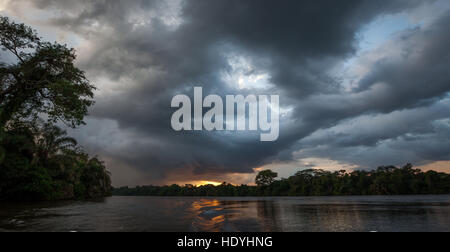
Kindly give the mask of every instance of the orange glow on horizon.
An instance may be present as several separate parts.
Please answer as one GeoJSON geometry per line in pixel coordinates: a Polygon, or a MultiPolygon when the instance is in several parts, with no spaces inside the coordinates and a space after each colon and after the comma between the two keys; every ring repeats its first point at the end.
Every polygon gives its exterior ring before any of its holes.
{"type": "Polygon", "coordinates": [[[196,181],[193,183],[196,187],[197,186],[212,185],[217,186],[221,185],[222,183],[211,181],[196,181]]]}
{"type": "Polygon", "coordinates": [[[438,161],[425,165],[416,167],[414,167],[422,170],[425,172],[432,170],[438,172],[450,173],[450,161],[438,161]]]}
{"type": "Polygon", "coordinates": [[[192,181],[180,181],[168,183],[169,184],[176,184],[180,186],[188,185],[192,185],[196,187],[202,186],[209,185],[217,186],[222,185],[222,182],[219,182],[207,180],[196,180],[192,181]]]}
{"type": "Polygon", "coordinates": [[[212,180],[193,180],[187,181],[179,180],[177,181],[169,181],[165,183],[162,184],[165,185],[175,185],[173,184],[180,186],[190,185],[196,187],[198,187],[208,185],[219,186],[223,184],[224,183],[232,185],[238,185],[234,183],[223,182],[219,182],[212,180]]]}

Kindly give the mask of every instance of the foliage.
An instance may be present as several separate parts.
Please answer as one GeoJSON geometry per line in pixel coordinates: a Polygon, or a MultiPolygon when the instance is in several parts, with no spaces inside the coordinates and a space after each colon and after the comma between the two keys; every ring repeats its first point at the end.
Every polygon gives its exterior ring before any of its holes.
{"type": "Polygon", "coordinates": [[[129,196],[133,195],[138,196],[219,196],[321,196],[356,195],[397,195],[420,194],[450,194],[450,174],[440,173],[433,171],[424,172],[414,168],[409,164],[401,168],[398,168],[393,166],[381,167],[376,170],[370,171],[356,171],[349,173],[342,171],[332,172],[312,169],[300,171],[287,179],[283,179],[275,181],[268,185],[258,186],[250,186],[246,185],[234,186],[230,184],[224,183],[218,186],[208,185],[197,187],[191,185],[181,186],[176,185],[168,186],[140,186],[133,188],[124,187],[113,189],[113,195],[129,196]]]}
{"type": "Polygon", "coordinates": [[[49,200],[83,198],[94,198],[110,195],[111,185],[110,177],[103,163],[96,158],[91,158],[77,147],[74,140],[67,137],[64,131],[53,125],[45,123],[38,127],[25,124],[17,125],[6,131],[6,137],[2,143],[2,147],[6,149],[5,160],[0,166],[0,199],[15,200],[49,200]]]}
{"type": "Polygon", "coordinates": [[[278,174],[270,170],[266,170],[259,172],[257,176],[256,175],[255,183],[259,186],[267,186],[273,183],[276,177],[278,177],[278,174]]]}
{"type": "Polygon", "coordinates": [[[83,124],[89,108],[93,103],[93,87],[85,77],[84,72],[73,66],[76,58],[75,51],[57,43],[43,42],[30,27],[12,22],[7,17],[0,17],[0,45],[2,50],[14,57],[13,62],[0,62],[0,199],[17,200],[45,200],[102,197],[110,194],[111,184],[110,176],[102,162],[96,158],[91,158],[78,147],[75,139],[68,137],[65,131],[55,125],[58,121],[74,128],[83,124]]]}
{"type": "Polygon", "coordinates": [[[0,44],[2,49],[15,57],[15,62],[7,64],[3,62],[0,66],[0,127],[4,127],[7,122],[13,120],[37,119],[42,114],[47,115],[49,122],[61,121],[72,127],[84,124],[83,119],[87,113],[88,107],[94,103],[92,99],[94,88],[85,77],[84,72],[73,66],[76,58],[75,51],[57,43],[42,42],[32,29],[22,24],[13,23],[6,17],[0,17],[0,44]]]}

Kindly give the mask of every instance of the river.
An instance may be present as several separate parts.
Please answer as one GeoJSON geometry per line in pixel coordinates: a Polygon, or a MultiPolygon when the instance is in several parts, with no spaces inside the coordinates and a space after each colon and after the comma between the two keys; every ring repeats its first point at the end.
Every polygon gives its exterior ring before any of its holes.
{"type": "Polygon", "coordinates": [[[301,197],[245,198],[194,198],[160,197],[112,197],[99,201],[80,202],[76,201],[23,204],[0,203],[0,231],[52,231],[75,232],[104,231],[108,232],[143,231],[169,231],[192,232],[202,231],[253,232],[259,231],[268,232],[290,231],[297,232],[334,232],[347,231],[379,232],[406,231],[410,232],[431,231],[450,231],[450,194],[440,196],[360,196],[338,197],[301,197]]]}

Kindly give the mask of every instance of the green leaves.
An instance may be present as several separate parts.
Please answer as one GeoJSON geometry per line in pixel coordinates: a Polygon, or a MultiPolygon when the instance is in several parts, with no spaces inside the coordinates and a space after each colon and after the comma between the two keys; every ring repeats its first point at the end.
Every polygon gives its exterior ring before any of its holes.
{"type": "Polygon", "coordinates": [[[0,147],[0,165],[3,163],[6,155],[5,149],[1,146],[0,147]]]}
{"type": "Polygon", "coordinates": [[[261,186],[233,185],[224,183],[218,186],[208,185],[196,187],[191,185],[179,186],[175,185],[169,186],[138,186],[134,188],[123,187],[113,189],[113,195],[130,196],[212,196],[218,197],[237,196],[333,196],[356,195],[399,195],[432,194],[450,194],[450,174],[436,172],[432,171],[424,172],[420,170],[414,169],[409,164],[401,168],[391,166],[369,171],[356,171],[350,172],[338,171],[334,172],[314,169],[304,170],[297,173],[287,179],[272,181],[276,173],[269,170],[261,172],[257,180],[265,184],[258,183],[261,186]]]}
{"type": "Polygon", "coordinates": [[[52,124],[38,121],[32,124],[28,123],[16,123],[8,126],[8,131],[5,132],[6,137],[0,145],[0,149],[7,149],[8,151],[4,157],[4,162],[0,164],[0,199],[5,198],[19,200],[50,200],[99,197],[110,195],[111,185],[111,179],[103,162],[96,158],[91,158],[78,147],[75,139],[68,137],[65,131],[52,124]]]}
{"type": "MultiPolygon", "coordinates": [[[[5,133],[3,128],[0,128],[0,164],[1,166],[4,161],[6,155],[6,151],[4,147],[2,146],[3,144],[3,142],[5,138],[5,133]]],[[[1,114],[1,110],[0,108],[0,112],[1,114]]]]}
{"type": "Polygon", "coordinates": [[[66,136],[67,132],[62,130],[58,127],[48,123],[45,123],[39,131],[35,133],[37,137],[36,136],[38,158],[44,159],[42,161],[46,162],[50,158],[60,153],[68,153],[68,151],[75,150],[78,142],[74,139],[66,136]]]}
{"type": "Polygon", "coordinates": [[[4,127],[8,121],[15,119],[21,120],[34,119],[44,114],[48,117],[49,122],[55,123],[60,121],[73,128],[84,124],[83,118],[88,114],[88,108],[94,104],[93,98],[95,87],[89,83],[83,71],[75,67],[74,63],[76,56],[74,49],[57,43],[41,42],[33,30],[25,25],[12,22],[7,18],[0,17],[0,45],[2,49],[10,52],[18,58],[16,64],[10,65],[0,62],[0,103],[2,107],[0,111],[0,127],[4,127]]]}
{"type": "Polygon", "coordinates": [[[259,172],[255,180],[255,183],[259,186],[268,186],[272,184],[277,176],[278,176],[278,174],[270,170],[267,170],[259,172]]]}
{"type": "Polygon", "coordinates": [[[34,30],[28,27],[23,24],[17,24],[10,21],[8,17],[0,17],[0,44],[3,50],[7,50],[16,56],[19,61],[25,61],[29,55],[25,50],[34,49],[40,44],[40,38],[36,34],[34,30]]]}
{"type": "Polygon", "coordinates": [[[74,66],[76,58],[75,50],[57,43],[42,42],[32,29],[22,24],[17,24],[4,17],[0,17],[0,46],[2,50],[7,51],[17,58],[11,65],[0,61],[0,198],[9,198],[22,200],[31,199],[70,199],[75,197],[102,197],[110,194],[111,184],[110,176],[102,162],[96,158],[92,159],[80,150],[75,139],[68,137],[65,131],[54,125],[59,121],[73,128],[83,124],[89,108],[94,104],[93,98],[95,87],[90,84],[83,71],[74,66]],[[47,123],[42,122],[42,118],[47,118],[47,123]]]}

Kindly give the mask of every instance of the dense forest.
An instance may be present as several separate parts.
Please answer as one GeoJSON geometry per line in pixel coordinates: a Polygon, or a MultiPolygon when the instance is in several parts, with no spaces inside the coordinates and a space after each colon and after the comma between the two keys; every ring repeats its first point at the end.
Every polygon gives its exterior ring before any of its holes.
{"type": "Polygon", "coordinates": [[[394,166],[380,167],[376,170],[370,171],[354,171],[350,173],[343,171],[333,172],[311,169],[300,171],[287,179],[275,180],[277,174],[269,170],[263,171],[259,173],[255,181],[258,186],[253,186],[243,185],[237,186],[226,183],[218,186],[208,185],[196,187],[192,185],[178,186],[180,185],[162,186],[140,186],[133,188],[124,187],[113,189],[113,195],[124,196],[223,196],[227,197],[234,196],[326,196],[353,195],[397,195],[420,194],[450,194],[450,174],[440,173],[433,171],[424,172],[418,169],[413,169],[412,165],[408,164],[400,169],[394,166]]]}
{"type": "Polygon", "coordinates": [[[111,194],[111,180],[103,162],[96,158],[91,158],[78,146],[76,141],[68,136],[58,125],[74,128],[84,124],[83,120],[92,104],[94,86],[90,85],[83,72],[74,66],[75,52],[64,45],[41,41],[34,30],[22,24],[17,24],[4,17],[0,17],[0,46],[2,50],[0,66],[0,200],[49,200],[102,197],[111,194]]]}

